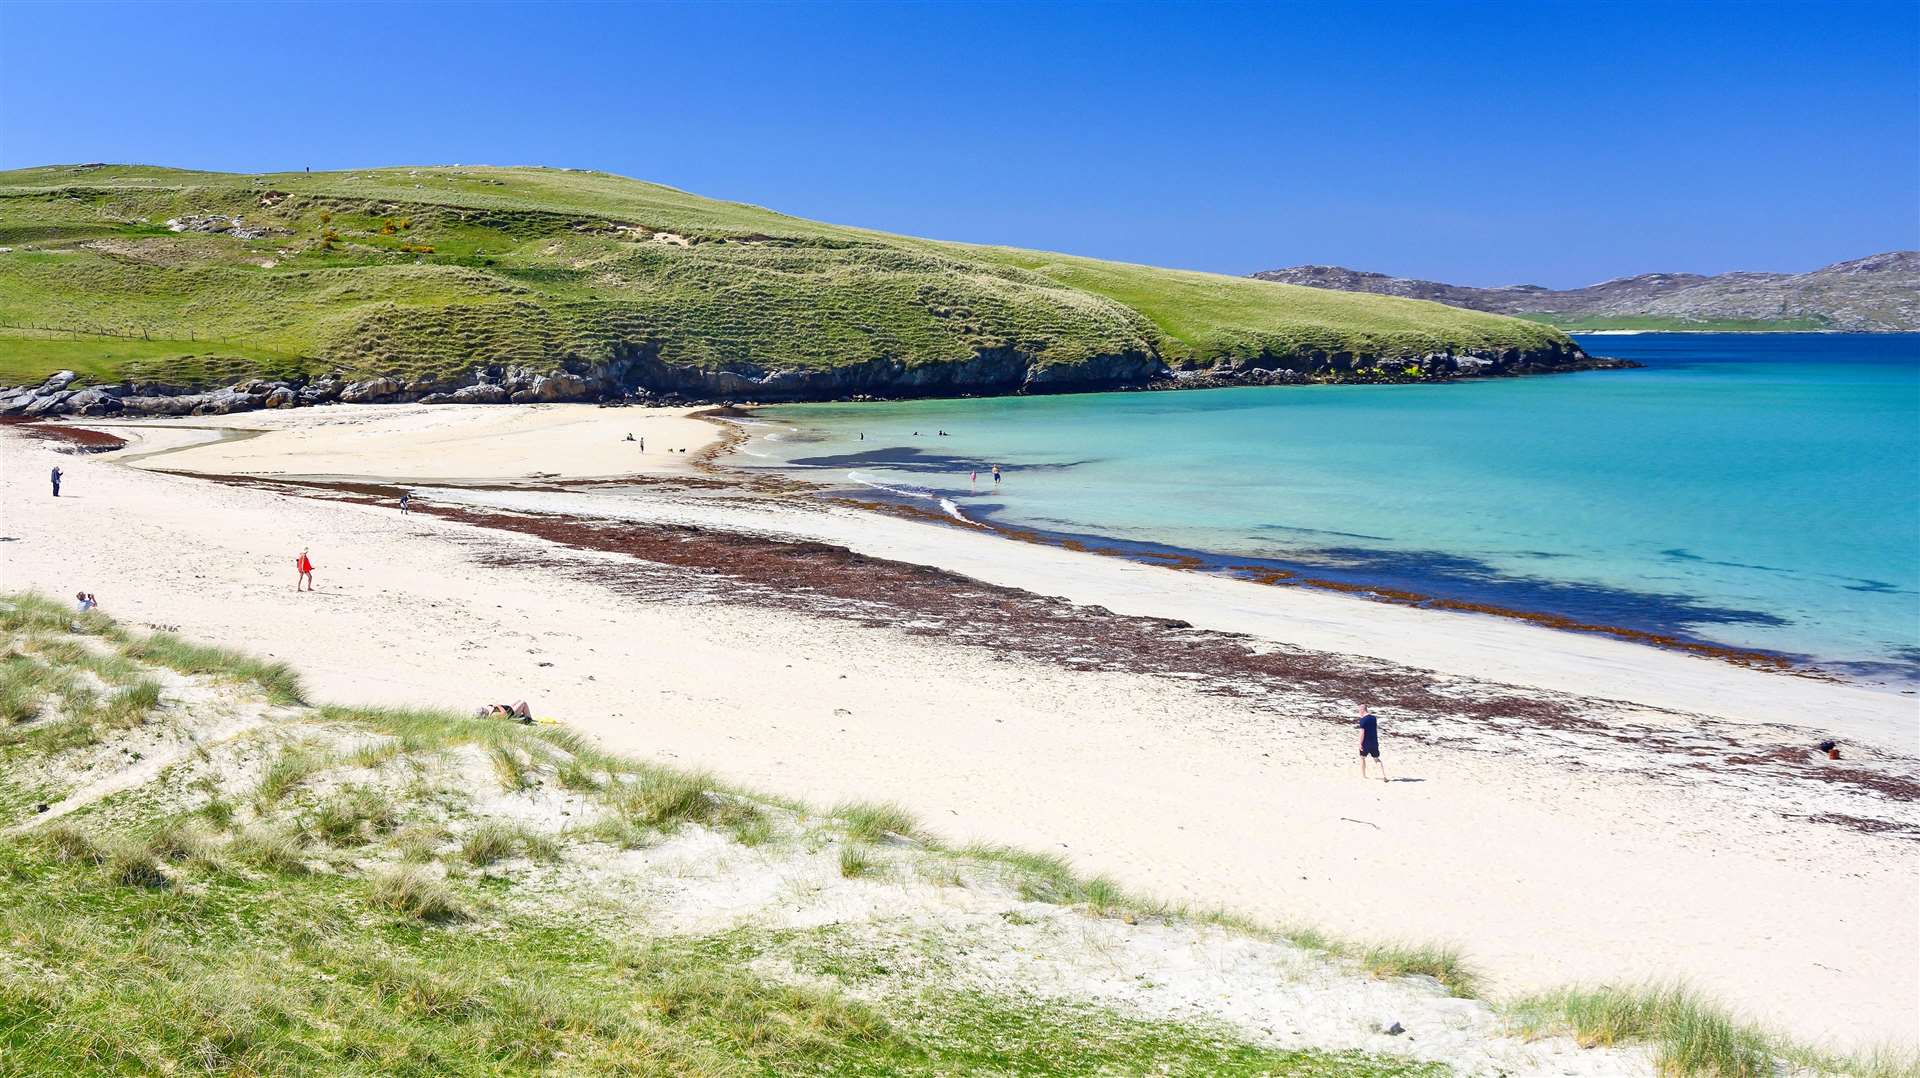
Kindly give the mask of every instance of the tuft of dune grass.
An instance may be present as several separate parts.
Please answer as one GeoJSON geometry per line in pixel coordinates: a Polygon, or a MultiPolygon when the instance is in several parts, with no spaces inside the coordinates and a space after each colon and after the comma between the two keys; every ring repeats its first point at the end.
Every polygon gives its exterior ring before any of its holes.
{"type": "Polygon", "coordinates": [[[743,827],[765,815],[758,807],[726,789],[710,773],[642,765],[601,790],[597,798],[619,818],[643,827],[669,832],[687,823],[731,829],[743,827]]]}
{"type": "Polygon", "coordinates": [[[162,688],[158,682],[148,678],[139,678],[124,686],[108,699],[105,705],[105,718],[111,727],[117,728],[139,724],[160,705],[162,688]]]}
{"type": "Polygon", "coordinates": [[[224,842],[201,821],[186,817],[163,824],[146,839],[145,851],[161,861],[178,864],[187,863],[218,867],[223,862],[224,842]]]}
{"type": "Polygon", "coordinates": [[[872,1007],[828,990],[762,980],[730,964],[689,965],[668,959],[664,947],[623,955],[621,970],[637,982],[640,1006],[661,1022],[725,1034],[747,1057],[770,1065],[782,1060],[818,1058],[837,1045],[878,1045],[891,1033],[888,1024],[872,1007]]]}
{"type": "Polygon", "coordinates": [[[77,824],[67,820],[58,820],[39,831],[39,838],[50,850],[63,859],[98,864],[105,860],[107,850],[91,832],[77,824]]]}
{"type": "Polygon", "coordinates": [[[1656,1066],[1663,1075],[1726,1078],[1758,1078],[1775,1073],[1775,1057],[1779,1047],[1772,1037],[1734,1018],[1730,1013],[1681,984],[1562,989],[1522,999],[1507,1006],[1517,1025],[1529,1035],[1565,1033],[1587,1048],[1649,1042],[1654,1048],[1656,1066]]]}
{"type": "Polygon", "coordinates": [[[841,845],[838,858],[839,874],[844,878],[860,878],[872,875],[877,872],[880,866],[870,847],[863,843],[849,842],[841,845]]]}
{"type": "Polygon", "coordinates": [[[362,786],[349,786],[336,791],[315,809],[306,827],[310,834],[334,846],[349,846],[360,845],[391,833],[398,825],[399,813],[392,797],[385,792],[362,786]]]}
{"type": "Polygon", "coordinates": [[[183,674],[214,676],[253,683],[261,689],[272,703],[284,706],[296,706],[306,703],[297,673],[285,662],[259,659],[237,650],[193,643],[170,633],[158,632],[143,638],[131,640],[121,648],[126,657],[167,667],[183,674]]]}
{"type": "Polygon", "coordinates": [[[299,836],[287,830],[263,825],[255,825],[241,830],[230,843],[228,849],[230,855],[241,862],[266,871],[283,875],[304,875],[308,870],[309,852],[299,836]]]}
{"type": "Polygon", "coordinates": [[[161,888],[169,886],[171,882],[159,865],[150,844],[118,836],[96,834],[77,824],[67,821],[57,821],[40,832],[40,841],[62,859],[96,866],[107,880],[117,885],[146,888],[161,888]]]}
{"type": "Polygon", "coordinates": [[[391,738],[383,738],[378,740],[365,742],[355,747],[346,757],[347,762],[351,767],[373,770],[403,754],[404,747],[399,740],[391,738]]]}
{"type": "Polygon", "coordinates": [[[842,801],[830,808],[830,815],[843,823],[850,838],[860,842],[874,843],[883,841],[889,836],[916,841],[920,836],[920,825],[912,813],[895,803],[867,801],[842,801]]]}
{"type": "Polygon", "coordinates": [[[100,866],[107,879],[120,886],[154,889],[169,887],[172,881],[163,870],[152,852],[143,844],[120,840],[112,843],[106,848],[105,857],[100,866]]]}
{"type": "Polygon", "coordinates": [[[528,789],[532,784],[531,778],[532,760],[530,755],[518,747],[503,743],[496,743],[490,746],[489,752],[496,776],[504,790],[512,792],[528,789]]]}
{"type": "Polygon", "coordinates": [[[53,686],[54,671],[31,657],[17,653],[10,653],[0,660],[0,723],[15,725],[30,722],[41,714],[53,686]]]}
{"type": "Polygon", "coordinates": [[[263,810],[275,806],[311,775],[325,767],[325,761],[315,746],[308,744],[296,744],[283,749],[268,766],[254,789],[254,802],[263,810]]]}
{"type": "Polygon", "coordinates": [[[404,865],[375,877],[371,884],[371,897],[375,904],[423,921],[440,922],[464,919],[469,912],[445,881],[421,865],[404,865]]]}
{"type": "Polygon", "coordinates": [[[460,857],[469,864],[482,867],[516,856],[524,856],[531,860],[551,860],[559,856],[560,846],[551,837],[523,825],[491,820],[475,828],[461,844],[460,857]]]}
{"type": "Polygon", "coordinates": [[[1479,979],[1457,948],[1447,945],[1397,943],[1365,946],[1355,949],[1335,949],[1335,953],[1348,953],[1373,976],[1383,978],[1411,976],[1429,976],[1445,986],[1451,995],[1463,998],[1476,998],[1479,992],[1479,979]]]}
{"type": "Polygon", "coordinates": [[[436,823],[416,822],[403,827],[394,834],[392,841],[394,848],[404,862],[423,863],[434,860],[442,847],[449,839],[449,832],[443,825],[436,823]]]}
{"type": "Polygon", "coordinates": [[[999,845],[974,843],[957,851],[961,858],[996,867],[1008,876],[1022,901],[1078,907],[1091,916],[1135,921],[1141,918],[1171,919],[1184,916],[1182,909],[1128,891],[1107,876],[1081,877],[1062,856],[999,845]]]}

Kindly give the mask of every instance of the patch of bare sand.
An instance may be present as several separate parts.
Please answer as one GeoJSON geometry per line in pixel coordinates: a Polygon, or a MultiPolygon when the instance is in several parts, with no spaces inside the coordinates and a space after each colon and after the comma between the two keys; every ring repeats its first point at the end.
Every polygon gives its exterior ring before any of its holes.
{"type": "Polygon", "coordinates": [[[448,480],[506,480],[544,478],[589,478],[688,471],[701,450],[721,436],[719,427],[691,416],[696,409],[553,404],[506,407],[487,405],[354,405],[91,424],[130,440],[125,456],[137,456],[142,467],[246,475],[346,475],[402,481],[424,478],[448,480]],[[234,437],[268,431],[272,437],[234,437]]]}

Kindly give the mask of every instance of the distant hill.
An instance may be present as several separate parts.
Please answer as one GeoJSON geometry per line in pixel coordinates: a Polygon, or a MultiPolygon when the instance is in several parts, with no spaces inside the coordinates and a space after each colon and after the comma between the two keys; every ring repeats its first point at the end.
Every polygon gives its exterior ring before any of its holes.
{"type": "MultiPolygon", "coordinates": [[[[806,399],[854,395],[929,396],[1258,380],[1401,380],[1562,369],[1589,362],[1569,337],[1546,325],[1391,297],[1359,296],[1026,250],[931,241],[806,220],[604,173],[549,168],[429,167],[245,175],[123,165],[62,165],[0,172],[0,385],[36,384],[58,369],[75,370],[79,385],[149,384],[152,394],[262,378],[284,379],[299,403],[341,395],[348,400],[396,400],[467,391],[466,399],[581,399],[647,392],[714,399],[806,399]]],[[[207,405],[233,409],[290,397],[252,386],[207,405]]]]}
{"type": "Polygon", "coordinates": [[[1311,264],[1251,274],[1255,279],[1349,292],[1423,299],[1462,308],[1532,318],[1566,329],[1635,328],[1774,330],[1823,329],[1868,332],[1920,332],[1920,251],[1894,251],[1835,264],[1802,274],[1736,272],[1713,276],[1679,273],[1655,273],[1616,279],[1576,289],[1553,290],[1534,285],[1475,288],[1311,264]]]}

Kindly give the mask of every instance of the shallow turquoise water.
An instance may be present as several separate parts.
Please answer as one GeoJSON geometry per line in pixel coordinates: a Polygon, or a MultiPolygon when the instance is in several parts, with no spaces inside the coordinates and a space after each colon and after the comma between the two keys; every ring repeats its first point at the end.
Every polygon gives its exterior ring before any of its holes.
{"type": "Polygon", "coordinates": [[[781,428],[748,446],[760,464],[798,468],[815,480],[945,500],[960,513],[1067,534],[1092,535],[1219,555],[1221,564],[1258,558],[1336,578],[1806,656],[1871,678],[1920,672],[1920,335],[1660,335],[1584,337],[1590,351],[1640,360],[1646,369],[1434,386],[1329,386],[796,406],[763,410],[781,428]],[[986,473],[992,462],[1006,470],[997,492],[986,473]]]}

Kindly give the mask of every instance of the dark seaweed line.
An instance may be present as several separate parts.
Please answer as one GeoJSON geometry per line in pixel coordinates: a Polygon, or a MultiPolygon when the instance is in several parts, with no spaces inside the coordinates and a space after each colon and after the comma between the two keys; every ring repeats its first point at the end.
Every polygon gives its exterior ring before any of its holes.
{"type": "MultiPolygon", "coordinates": [[[[1198,690],[1277,712],[1280,702],[1322,710],[1329,724],[1344,726],[1359,703],[1394,709],[1396,736],[1415,742],[1499,752],[1551,738],[1566,743],[1565,767],[1593,768],[1608,755],[1584,750],[1624,745],[1635,750],[1635,764],[1614,769],[1658,781],[1679,782],[1678,774],[1706,768],[1753,780],[1822,786],[1865,797],[1861,810],[1920,802],[1920,761],[1899,758],[1888,763],[1904,775],[1858,767],[1830,768],[1799,744],[1756,740],[1761,728],[1676,715],[1670,728],[1609,722],[1590,713],[1601,701],[1454,678],[1368,659],[1279,646],[1167,619],[1130,616],[980,581],[942,569],[870,557],[825,542],[789,540],[695,527],[416,503],[417,510],[489,531],[520,533],[555,544],[538,556],[541,567],[648,602],[710,602],[790,610],[989,649],[999,654],[1084,671],[1129,671],[1170,677],[1198,690]],[[566,549],[625,554],[627,566],[582,562],[566,549]]],[[[379,484],[203,476],[231,483],[370,504],[395,499],[400,488],[379,484]]],[[[1897,831],[1903,825],[1872,817],[1830,813],[1808,816],[1777,810],[1780,815],[1875,834],[1897,831]]],[[[481,564],[527,568],[530,551],[475,544],[472,556],[481,564]]]]}

